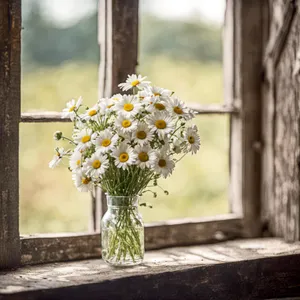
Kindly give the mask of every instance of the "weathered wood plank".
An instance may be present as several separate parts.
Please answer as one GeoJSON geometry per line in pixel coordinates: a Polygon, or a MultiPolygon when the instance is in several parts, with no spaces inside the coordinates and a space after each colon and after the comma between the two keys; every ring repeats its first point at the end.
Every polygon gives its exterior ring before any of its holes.
{"type": "Polygon", "coordinates": [[[18,168],[19,132],[20,100],[20,42],[21,20],[21,5],[20,0],[4,0],[0,2],[0,108],[0,150],[1,154],[0,165],[0,259],[0,269],[17,266],[20,260],[19,241],[19,172],[18,168]]]}
{"type": "Polygon", "coordinates": [[[275,106],[274,143],[274,186],[273,213],[270,225],[271,232],[279,236],[283,237],[288,241],[300,240],[300,142],[300,87],[299,89],[300,79],[299,74],[293,75],[297,57],[297,53],[300,48],[300,40],[299,36],[300,30],[300,14],[298,13],[291,26],[286,43],[277,66],[274,79],[276,101],[275,106]]]}
{"type": "MultiPolygon", "coordinates": [[[[197,244],[218,242],[237,238],[242,236],[242,220],[233,215],[226,215],[212,218],[187,219],[161,222],[152,224],[146,224],[145,231],[145,247],[147,250],[156,249],[182,245],[193,245],[197,244]]],[[[21,238],[22,264],[34,264],[60,261],[75,260],[89,258],[100,257],[101,253],[100,246],[100,233],[93,234],[56,234],[25,236],[21,238]]]]}
{"type": "Polygon", "coordinates": [[[235,114],[239,113],[239,108],[230,105],[210,104],[204,105],[196,103],[187,103],[187,106],[192,109],[193,109],[196,114],[235,114]]]}
{"type": "Polygon", "coordinates": [[[101,260],[87,260],[76,262],[50,264],[38,266],[28,266],[12,272],[0,273],[0,299],[82,299],[86,299],[87,292],[89,299],[227,299],[262,299],[292,297],[300,295],[299,277],[300,247],[299,243],[291,245],[277,239],[256,239],[254,240],[240,240],[210,245],[206,245],[147,252],[144,264],[133,268],[119,269],[108,266],[101,260]],[[202,255],[210,258],[203,258],[202,255]]]}
{"type": "Polygon", "coordinates": [[[250,237],[259,236],[261,233],[260,210],[260,163],[261,159],[260,155],[261,141],[261,84],[263,45],[263,33],[261,29],[264,17],[263,10],[263,1],[259,0],[251,1],[242,1],[236,0],[233,5],[234,9],[234,36],[235,52],[234,64],[235,68],[234,75],[234,98],[233,105],[240,108],[240,114],[231,116],[231,146],[230,161],[231,167],[230,172],[231,176],[230,180],[231,190],[231,210],[235,213],[243,215],[245,226],[245,234],[250,237]]]}
{"type": "Polygon", "coordinates": [[[40,122],[44,123],[49,122],[71,122],[71,119],[69,118],[62,118],[62,114],[61,112],[57,112],[48,111],[44,112],[31,112],[21,113],[21,122],[30,123],[35,123],[40,122]]]}

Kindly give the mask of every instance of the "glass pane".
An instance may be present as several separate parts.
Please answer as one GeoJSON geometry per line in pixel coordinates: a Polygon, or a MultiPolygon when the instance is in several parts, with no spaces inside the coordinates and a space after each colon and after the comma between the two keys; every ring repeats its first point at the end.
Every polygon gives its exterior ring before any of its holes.
{"type": "Polygon", "coordinates": [[[142,213],[145,221],[148,222],[160,221],[170,219],[193,217],[211,216],[219,214],[229,213],[228,198],[229,169],[228,165],[229,159],[229,116],[197,116],[194,122],[198,127],[201,139],[201,147],[199,152],[195,155],[188,155],[181,160],[176,167],[174,172],[170,178],[159,180],[159,185],[170,192],[168,196],[164,195],[163,191],[157,188],[156,191],[158,195],[156,199],[150,194],[145,194],[142,199],[153,205],[153,209],[147,208],[142,208],[142,213]]]}
{"type": "Polygon", "coordinates": [[[146,75],[150,81],[159,86],[175,91],[177,96],[188,103],[199,103],[203,104],[212,103],[223,103],[222,58],[222,26],[224,15],[226,0],[216,0],[204,1],[194,0],[190,1],[174,0],[140,0],[139,57],[139,71],[142,75],[146,75]]]}
{"type": "Polygon", "coordinates": [[[59,145],[67,148],[67,143],[61,143],[55,142],[52,138],[52,134],[57,130],[61,130],[65,133],[71,135],[72,124],[38,124],[21,124],[20,129],[20,229],[21,234],[31,233],[70,232],[78,232],[87,231],[89,223],[91,211],[91,205],[90,194],[86,193],[80,193],[73,185],[71,178],[71,174],[67,169],[66,165],[59,166],[55,169],[49,169],[48,164],[54,154],[54,148],[59,145]]]}
{"type": "Polygon", "coordinates": [[[22,0],[22,16],[23,20],[22,41],[22,83],[21,87],[22,111],[44,110],[61,111],[67,102],[72,98],[77,98],[82,95],[87,105],[93,104],[97,100],[99,53],[99,47],[97,43],[97,0],[78,0],[74,1],[66,0],[22,0]]]}

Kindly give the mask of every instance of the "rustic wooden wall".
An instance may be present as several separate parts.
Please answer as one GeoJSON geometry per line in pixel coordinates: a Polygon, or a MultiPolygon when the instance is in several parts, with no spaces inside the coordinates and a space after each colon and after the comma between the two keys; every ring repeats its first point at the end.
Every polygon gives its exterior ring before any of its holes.
{"type": "Polygon", "coordinates": [[[262,187],[263,217],[267,220],[270,232],[275,235],[283,237],[289,241],[299,240],[299,228],[300,224],[299,215],[300,208],[299,204],[300,196],[299,168],[300,164],[300,73],[300,15],[297,1],[279,0],[269,2],[270,8],[270,21],[269,25],[270,33],[268,46],[265,59],[266,75],[263,90],[263,140],[264,144],[263,159],[263,183],[262,187]]]}

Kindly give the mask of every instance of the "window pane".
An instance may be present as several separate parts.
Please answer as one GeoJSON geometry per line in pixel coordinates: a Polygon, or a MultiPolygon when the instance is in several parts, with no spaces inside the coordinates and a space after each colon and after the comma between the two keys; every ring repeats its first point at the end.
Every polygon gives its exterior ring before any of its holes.
{"type": "Polygon", "coordinates": [[[197,102],[202,104],[223,102],[222,61],[222,27],[225,5],[226,0],[197,1],[197,0],[188,1],[176,0],[152,0],[154,1],[140,0],[140,22],[139,37],[140,47],[139,60],[139,72],[144,75],[148,76],[148,79],[157,85],[175,91],[177,95],[186,102],[191,103],[197,102]]]}
{"type": "Polygon", "coordinates": [[[83,96],[87,105],[95,103],[97,98],[98,81],[99,47],[97,43],[97,0],[78,0],[74,1],[66,0],[22,0],[22,15],[23,19],[22,42],[22,82],[21,89],[22,111],[46,110],[61,111],[69,99],[83,96]]]}
{"type": "Polygon", "coordinates": [[[181,160],[176,167],[172,176],[165,180],[161,179],[158,183],[164,189],[169,191],[169,196],[164,195],[163,191],[157,188],[156,191],[158,195],[156,199],[150,194],[144,194],[143,200],[153,205],[154,209],[146,208],[142,208],[142,213],[145,221],[150,222],[189,217],[211,216],[219,214],[229,213],[228,198],[229,169],[228,165],[229,153],[229,116],[197,116],[194,122],[198,127],[201,139],[201,147],[199,152],[195,155],[188,155],[181,160]]]}
{"type": "Polygon", "coordinates": [[[67,143],[55,142],[52,138],[52,134],[57,130],[61,130],[69,137],[72,129],[72,124],[39,124],[21,124],[20,129],[20,230],[22,234],[29,233],[62,232],[80,232],[88,230],[89,221],[89,217],[91,213],[91,202],[89,193],[80,193],[73,185],[71,178],[71,174],[67,169],[67,162],[53,170],[48,168],[48,164],[54,154],[54,148],[57,146],[68,147],[67,143]]]}

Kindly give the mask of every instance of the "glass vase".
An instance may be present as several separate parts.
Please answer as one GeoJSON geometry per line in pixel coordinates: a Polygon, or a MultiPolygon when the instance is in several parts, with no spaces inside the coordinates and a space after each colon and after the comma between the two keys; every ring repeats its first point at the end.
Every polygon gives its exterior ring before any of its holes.
{"type": "Polygon", "coordinates": [[[139,196],[111,196],[107,195],[107,201],[108,209],[102,219],[101,224],[102,252],[102,258],[109,264],[116,266],[131,266],[140,264],[143,260],[144,254],[144,224],[138,210],[139,196]]]}

